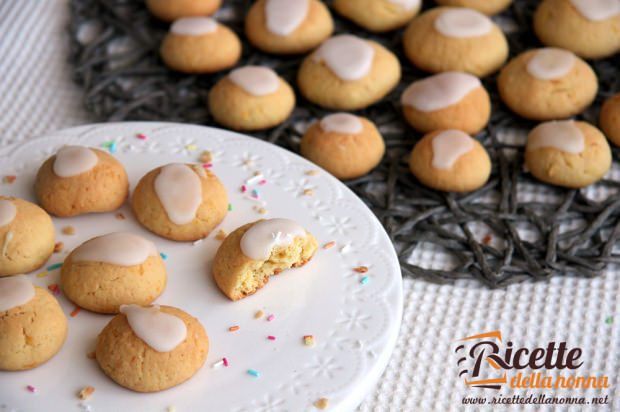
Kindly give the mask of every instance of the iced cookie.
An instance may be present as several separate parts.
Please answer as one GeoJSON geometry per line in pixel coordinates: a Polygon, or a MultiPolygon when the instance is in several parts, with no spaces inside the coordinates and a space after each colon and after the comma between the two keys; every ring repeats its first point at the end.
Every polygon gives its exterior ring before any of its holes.
{"type": "Polygon", "coordinates": [[[385,151],[385,145],[382,137],[374,124],[370,120],[347,113],[335,113],[327,116],[311,125],[304,135],[301,141],[301,154],[305,157],[323,168],[339,179],[352,179],[365,175],[379,164],[385,151]]]}
{"type": "Polygon", "coordinates": [[[122,164],[106,152],[96,149],[79,146],[63,146],[58,152],[43,163],[36,176],[35,189],[39,204],[50,214],[61,217],[69,217],[87,213],[108,212],[118,209],[126,200],[129,188],[127,175],[122,164]]]}
{"type": "Polygon", "coordinates": [[[475,190],[483,186],[488,180],[491,170],[491,161],[485,149],[479,142],[460,130],[445,130],[432,132],[424,136],[415,146],[411,154],[409,161],[410,170],[421,183],[433,189],[449,192],[467,192],[475,190]]]}
{"type": "Polygon", "coordinates": [[[25,275],[0,279],[0,370],[14,371],[32,369],[44,363],[54,356],[62,347],[67,335],[67,320],[63,311],[55,298],[43,288],[35,287],[25,275]]]}
{"type": "Polygon", "coordinates": [[[192,241],[206,237],[224,218],[228,209],[228,198],[225,188],[215,174],[198,165],[181,164],[177,163],[156,168],[145,175],[137,185],[132,198],[132,209],[137,219],[145,228],[158,235],[175,241],[192,241]]]}
{"type": "Polygon", "coordinates": [[[291,86],[274,71],[270,68],[258,66],[246,66],[234,70],[227,76],[218,81],[209,93],[208,99],[210,112],[218,123],[230,129],[248,131],[267,129],[282,123],[289,117],[295,106],[295,95],[291,86]]]}
{"type": "Polygon", "coordinates": [[[328,9],[322,1],[316,0],[257,0],[250,9],[245,20],[245,32],[248,39],[254,46],[268,53],[281,54],[292,54],[305,53],[315,48],[332,34],[334,28],[333,21],[328,9]]]}
{"type": "Polygon", "coordinates": [[[546,120],[567,118],[581,112],[595,100],[598,87],[597,76],[587,63],[568,50],[552,48],[543,48],[524,52],[513,59],[502,69],[498,79],[498,87],[502,100],[513,111],[523,117],[535,120],[546,120]]]}
{"type": "Polygon", "coordinates": [[[543,0],[538,7],[534,15],[533,27],[538,37],[545,45],[567,49],[584,58],[591,59],[596,59],[608,57],[620,51],[620,1],[616,0],[543,0]]]}
{"type": "Polygon", "coordinates": [[[344,17],[354,22],[358,25],[372,32],[385,32],[399,28],[407,24],[420,11],[422,0],[335,0],[333,3],[334,10],[344,17]]]}
{"type": "Polygon", "coordinates": [[[222,0],[146,0],[146,4],[151,13],[160,19],[166,21],[173,21],[185,17],[198,17],[207,16],[215,13],[221,4],[222,0]]]}
{"type": "Polygon", "coordinates": [[[607,172],[611,166],[612,157],[610,148],[605,137],[596,127],[584,122],[568,120],[570,121],[555,121],[543,123],[532,130],[528,135],[525,151],[525,165],[532,175],[544,182],[559,186],[571,188],[581,188],[589,185],[601,179],[607,172]]]}
{"type": "Polygon", "coordinates": [[[401,102],[405,118],[412,127],[424,133],[437,130],[457,129],[473,135],[477,133],[487,125],[491,111],[490,97],[478,78],[470,74],[461,72],[444,72],[412,83],[404,92],[401,97],[401,102]]]}
{"type": "Polygon", "coordinates": [[[494,15],[499,13],[505,9],[511,4],[512,0],[435,0],[440,5],[447,6],[464,7],[474,9],[479,11],[487,15],[494,15]]]}
{"type": "Polygon", "coordinates": [[[616,94],[605,101],[601,109],[599,121],[599,126],[608,139],[616,146],[620,146],[620,94],[616,94]]]}
{"type": "Polygon", "coordinates": [[[166,283],[166,270],[162,259],[153,243],[139,236],[129,233],[113,233],[91,239],[73,250],[65,260],[61,270],[61,281],[64,295],[78,306],[91,311],[101,313],[117,313],[121,304],[149,305],[164,291],[166,283]]]}
{"type": "Polygon", "coordinates": [[[403,39],[405,54],[413,64],[423,70],[434,73],[449,71],[461,71],[470,73],[479,77],[484,77],[498,70],[504,63],[508,56],[508,43],[501,29],[486,16],[478,11],[466,8],[446,7],[436,7],[425,12],[413,20],[405,31],[403,39]]]}
{"type": "Polygon", "coordinates": [[[209,340],[203,327],[197,319],[177,308],[166,306],[157,306],[145,307],[134,305],[122,305],[119,313],[111,320],[98,336],[95,354],[97,362],[106,375],[123,387],[139,392],[154,392],[164,390],[180,384],[191,378],[202,366],[206,359],[209,347],[209,340]]]}
{"type": "Polygon", "coordinates": [[[164,39],[160,51],[161,56],[166,65],[174,70],[186,73],[211,73],[223,70],[234,66],[240,58],[242,49],[240,40],[232,30],[209,17],[186,17],[175,21],[171,26],[169,32],[164,39]]]}
{"type": "Polygon", "coordinates": [[[286,269],[303,266],[312,258],[317,249],[317,242],[313,235],[291,219],[276,219],[262,220],[244,225],[229,234],[220,246],[213,261],[213,276],[217,285],[224,294],[232,300],[239,300],[254,293],[268,282],[270,276],[278,274],[286,269]]]}
{"type": "Polygon", "coordinates": [[[55,236],[53,223],[49,215],[37,205],[18,198],[0,196],[0,277],[4,276],[30,272],[44,265],[53,252],[55,244],[55,236]]]}
{"type": "Polygon", "coordinates": [[[364,108],[377,102],[387,95],[397,84],[400,79],[401,73],[400,63],[394,54],[378,43],[351,35],[337,35],[327,40],[314,52],[309,56],[305,58],[298,72],[298,85],[302,94],[310,101],[326,108],[338,110],[355,110],[364,108]]]}

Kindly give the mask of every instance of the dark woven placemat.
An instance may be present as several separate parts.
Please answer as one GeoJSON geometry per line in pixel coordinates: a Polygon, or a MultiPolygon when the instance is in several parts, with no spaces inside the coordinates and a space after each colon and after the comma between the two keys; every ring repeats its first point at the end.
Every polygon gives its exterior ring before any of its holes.
{"type": "MultiPolygon", "coordinates": [[[[383,101],[358,113],[371,119],[378,125],[386,141],[387,151],[381,165],[369,175],[347,183],[377,215],[395,244],[404,274],[443,283],[465,278],[474,278],[491,287],[500,287],[528,279],[544,279],[554,275],[596,276],[611,262],[620,261],[613,248],[620,235],[620,199],[615,195],[619,182],[604,180],[596,185],[596,190],[565,190],[538,183],[523,171],[521,144],[502,139],[502,129],[530,129],[534,125],[511,114],[499,100],[494,77],[483,80],[493,101],[493,114],[488,128],[477,136],[490,152],[494,167],[488,184],[476,192],[464,195],[447,194],[431,190],[419,184],[408,170],[406,159],[419,134],[410,129],[401,118],[399,99],[404,88],[414,80],[426,76],[414,68],[403,56],[400,31],[379,36],[370,34],[334,14],[337,32],[350,32],[380,41],[399,55],[403,69],[402,83],[383,101]],[[423,262],[409,263],[411,253],[430,244],[449,255],[454,264],[452,268],[430,269],[423,262]],[[543,201],[525,194],[529,190],[546,193],[543,201]],[[601,191],[610,195],[593,199],[587,194],[601,191]]],[[[152,18],[141,0],[71,0],[70,59],[73,65],[75,81],[85,89],[84,105],[97,119],[110,121],[131,120],[172,121],[214,125],[205,104],[208,90],[224,73],[208,76],[181,75],[168,70],[158,56],[158,47],[169,26],[152,18]]],[[[243,64],[261,64],[273,67],[292,84],[302,57],[279,58],[262,53],[249,46],[243,37],[243,17],[251,4],[250,0],[228,0],[217,18],[233,28],[244,40],[243,64]]],[[[511,8],[496,19],[506,30],[513,56],[526,49],[540,46],[529,25],[537,0],[516,0],[511,8]]],[[[298,96],[298,105],[292,117],[282,125],[254,136],[297,152],[303,128],[309,121],[328,113],[298,96]]],[[[619,57],[592,63],[599,77],[600,88],[596,103],[579,118],[595,123],[602,99],[620,90],[619,57]]],[[[619,151],[614,148],[614,161],[618,160],[619,151]]]]}

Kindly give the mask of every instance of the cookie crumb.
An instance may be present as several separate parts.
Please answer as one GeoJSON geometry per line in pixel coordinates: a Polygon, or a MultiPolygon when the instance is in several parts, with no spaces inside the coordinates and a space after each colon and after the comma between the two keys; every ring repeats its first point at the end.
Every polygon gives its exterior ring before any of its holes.
{"type": "Polygon", "coordinates": [[[116,214],[115,217],[118,220],[125,220],[126,218],[124,214],[120,212],[116,214]]]}
{"type": "Polygon", "coordinates": [[[234,332],[240,329],[241,328],[237,325],[235,325],[230,327],[227,329],[231,332],[234,332]]]}
{"type": "Polygon", "coordinates": [[[314,194],[314,190],[312,189],[304,189],[303,194],[306,196],[313,196],[314,194]]]}
{"type": "Polygon", "coordinates": [[[334,247],[336,243],[335,241],[331,241],[323,245],[323,249],[329,249],[333,247],[333,245],[334,247]]]}
{"type": "Polygon", "coordinates": [[[263,207],[255,207],[255,209],[259,214],[264,215],[268,213],[267,209],[266,209],[263,207]]]}
{"type": "Polygon", "coordinates": [[[358,273],[364,273],[368,272],[368,268],[365,266],[357,266],[359,267],[355,267],[353,270],[358,273]]]}
{"type": "Polygon", "coordinates": [[[317,170],[309,170],[304,173],[308,176],[315,176],[319,174],[319,171],[317,170]]]}
{"type": "Polygon", "coordinates": [[[64,226],[62,230],[62,234],[72,236],[70,235],[74,235],[76,232],[75,228],[72,226],[64,226]]]}
{"type": "Polygon", "coordinates": [[[224,230],[220,229],[217,233],[215,237],[217,240],[221,241],[225,240],[228,235],[224,230]]]}
{"type": "Polygon", "coordinates": [[[483,241],[482,239],[483,244],[488,245],[491,243],[492,239],[492,238],[491,234],[488,234],[484,236],[483,241]]]}
{"type": "Polygon", "coordinates": [[[263,317],[264,316],[264,312],[262,310],[258,310],[255,314],[254,317],[255,319],[259,319],[263,317]]]}
{"type": "Polygon", "coordinates": [[[73,317],[77,316],[77,315],[81,310],[82,309],[78,306],[75,306],[74,310],[70,313],[70,316],[73,317]]]}
{"type": "Polygon", "coordinates": [[[327,408],[329,404],[329,402],[327,398],[321,398],[314,402],[314,406],[318,409],[323,410],[327,408]]]}
{"type": "Polygon", "coordinates": [[[89,399],[95,391],[95,388],[91,386],[87,386],[83,388],[78,394],[79,399],[84,400],[89,399]]]}
{"type": "Polygon", "coordinates": [[[168,406],[167,408],[167,412],[176,412],[176,407],[174,406],[168,406]]]}
{"type": "Polygon", "coordinates": [[[54,253],[59,253],[63,251],[64,247],[64,243],[62,242],[56,242],[54,248],[54,253]]]}
{"type": "Polygon", "coordinates": [[[95,351],[90,351],[92,352],[87,353],[87,355],[86,355],[88,359],[95,359],[96,357],[96,355],[95,351]]]}
{"type": "Polygon", "coordinates": [[[304,345],[307,346],[314,346],[315,344],[315,340],[313,335],[307,335],[303,336],[304,345]]]}
{"type": "Polygon", "coordinates": [[[7,184],[11,184],[14,183],[17,177],[18,176],[12,175],[7,175],[3,177],[3,183],[7,184]]]}

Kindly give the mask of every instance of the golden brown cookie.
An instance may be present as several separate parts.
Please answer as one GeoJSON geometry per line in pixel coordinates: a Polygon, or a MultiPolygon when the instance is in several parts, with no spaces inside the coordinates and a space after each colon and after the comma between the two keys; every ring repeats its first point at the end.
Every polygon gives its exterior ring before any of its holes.
{"type": "Polygon", "coordinates": [[[303,156],[326,170],[339,179],[353,179],[365,175],[378,165],[382,158],[385,151],[385,144],[382,137],[373,122],[365,118],[345,113],[335,113],[327,116],[311,125],[302,138],[300,150],[303,156]]]}
{"type": "Polygon", "coordinates": [[[163,21],[173,21],[183,17],[202,16],[207,16],[215,13],[221,5],[222,0],[146,0],[146,4],[151,13],[163,21]]]}
{"type": "Polygon", "coordinates": [[[394,54],[378,43],[350,35],[338,35],[329,39],[304,60],[299,70],[297,80],[300,91],[308,100],[323,107],[336,110],[355,110],[367,107],[379,101],[389,93],[397,84],[400,79],[401,73],[400,63],[394,54]]]}
{"type": "Polygon", "coordinates": [[[484,77],[498,70],[504,63],[508,56],[508,43],[501,29],[486,16],[472,9],[449,7],[439,7],[428,10],[414,19],[407,28],[404,34],[403,41],[405,53],[411,62],[422,70],[433,73],[448,71],[460,71],[467,72],[479,77],[484,77]]]}
{"type": "Polygon", "coordinates": [[[225,218],[228,208],[228,197],[225,188],[215,174],[198,165],[172,164],[154,169],[141,178],[132,196],[132,209],[139,222],[150,231],[165,238],[178,241],[194,241],[205,237],[225,218]]]}
{"type": "Polygon", "coordinates": [[[524,52],[513,59],[502,69],[497,82],[501,98],[512,111],[525,118],[536,120],[546,120],[566,118],[580,113],[594,101],[598,88],[597,76],[587,63],[567,50],[548,48],[544,48],[524,52]]]}
{"type": "Polygon", "coordinates": [[[234,32],[224,25],[209,17],[187,17],[175,21],[172,25],[169,32],[163,40],[160,52],[162,58],[166,65],[174,70],[186,73],[212,73],[232,67],[240,60],[242,48],[240,40],[234,32]]]}
{"type": "Polygon", "coordinates": [[[605,101],[601,109],[599,121],[599,126],[608,139],[616,146],[620,146],[620,94],[616,94],[605,101]]]}
{"type": "Polygon", "coordinates": [[[0,196],[0,277],[4,276],[30,272],[44,265],[53,252],[55,244],[55,236],[53,223],[49,215],[37,205],[18,198],[0,196]]]}
{"type": "Polygon", "coordinates": [[[568,120],[570,121],[547,122],[540,124],[529,133],[525,151],[525,167],[538,179],[549,184],[571,188],[580,188],[585,187],[601,179],[607,172],[611,166],[612,157],[609,145],[603,134],[595,127],[585,122],[568,120]]]}
{"type": "Polygon", "coordinates": [[[569,50],[586,59],[598,59],[608,57],[620,51],[620,6],[617,1],[611,0],[604,1],[596,0],[543,0],[539,5],[534,15],[533,27],[538,37],[542,43],[548,46],[563,48],[569,50]]]}
{"type": "Polygon", "coordinates": [[[286,219],[268,219],[255,222],[244,225],[229,234],[219,247],[213,262],[213,276],[216,283],[222,292],[232,300],[239,300],[254,293],[268,282],[270,276],[278,274],[284,270],[305,265],[313,256],[317,249],[317,242],[313,235],[293,221],[286,219]]]}
{"type": "Polygon", "coordinates": [[[432,132],[424,136],[415,146],[411,154],[409,161],[410,170],[421,183],[433,189],[449,192],[469,192],[480,188],[487,182],[491,171],[491,162],[488,154],[483,146],[476,140],[459,130],[446,130],[432,132]]]}
{"type": "Polygon", "coordinates": [[[43,163],[37,174],[35,185],[35,190],[39,204],[50,214],[61,217],[69,217],[89,213],[109,212],[118,209],[126,200],[129,188],[127,175],[122,164],[111,155],[101,150],[79,146],[65,146],[43,163]]]}
{"type": "Polygon", "coordinates": [[[245,32],[248,39],[254,46],[268,53],[281,54],[294,54],[305,53],[315,48],[333,33],[333,20],[328,9],[322,1],[316,0],[258,0],[251,7],[245,19],[245,32]]]}
{"type": "Polygon", "coordinates": [[[413,17],[417,15],[421,7],[421,0],[335,0],[333,3],[334,10],[344,17],[354,22],[358,25],[372,32],[384,32],[394,30],[407,24],[413,17]]]}
{"type": "Polygon", "coordinates": [[[508,7],[512,2],[512,0],[435,0],[439,5],[446,6],[464,7],[474,9],[479,11],[487,15],[494,15],[499,13],[508,7]]]}

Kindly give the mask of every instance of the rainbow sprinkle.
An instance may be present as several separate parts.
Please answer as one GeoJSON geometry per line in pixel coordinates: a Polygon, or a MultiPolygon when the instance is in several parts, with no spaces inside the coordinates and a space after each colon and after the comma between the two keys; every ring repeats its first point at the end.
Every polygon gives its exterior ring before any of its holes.
{"type": "Polygon", "coordinates": [[[204,163],[203,162],[202,167],[206,169],[211,168],[213,167],[212,163],[204,163]]]}
{"type": "Polygon", "coordinates": [[[48,272],[43,272],[39,273],[35,276],[37,276],[37,278],[42,278],[48,275],[48,272]]]}
{"type": "Polygon", "coordinates": [[[246,185],[242,185],[241,188],[241,192],[244,193],[247,191],[247,187],[246,185]]]}
{"type": "Polygon", "coordinates": [[[257,199],[259,198],[259,194],[257,190],[255,189],[253,189],[251,193],[253,198],[257,199]]]}
{"type": "Polygon", "coordinates": [[[314,346],[315,344],[315,340],[313,335],[306,335],[303,337],[304,345],[307,346],[314,346]]]}
{"type": "Polygon", "coordinates": [[[613,316],[610,316],[606,318],[605,321],[606,324],[612,324],[613,322],[613,316]]]}
{"type": "Polygon", "coordinates": [[[51,271],[58,269],[61,267],[62,267],[62,263],[58,263],[51,265],[46,268],[46,269],[48,272],[51,271]]]}
{"type": "Polygon", "coordinates": [[[160,252],[160,255],[163,260],[167,260],[168,256],[168,255],[162,252],[160,252]]]}
{"type": "Polygon", "coordinates": [[[270,322],[274,320],[275,319],[275,315],[271,314],[265,319],[270,322]]]}
{"type": "Polygon", "coordinates": [[[197,150],[197,146],[194,144],[189,144],[185,146],[186,150],[190,151],[194,151],[197,150]]]}
{"type": "Polygon", "coordinates": [[[271,335],[267,336],[268,341],[269,340],[273,340],[272,341],[276,340],[276,337],[272,335],[271,335]]]}
{"type": "Polygon", "coordinates": [[[77,316],[77,315],[81,310],[82,309],[78,306],[75,306],[74,310],[70,313],[70,316],[73,317],[77,316]]]}
{"type": "Polygon", "coordinates": [[[117,150],[117,143],[114,141],[108,141],[101,144],[101,147],[108,149],[109,152],[111,153],[115,153],[117,150]]]}
{"type": "Polygon", "coordinates": [[[257,378],[260,377],[260,373],[257,371],[253,369],[248,369],[246,373],[252,376],[257,378]]]}
{"type": "Polygon", "coordinates": [[[32,393],[36,393],[37,391],[36,387],[35,387],[31,385],[27,385],[27,387],[26,387],[28,391],[32,393]]]}
{"type": "Polygon", "coordinates": [[[48,289],[55,295],[61,294],[60,293],[60,289],[58,285],[54,283],[55,284],[52,284],[48,285],[48,289]]]}
{"type": "Polygon", "coordinates": [[[233,325],[235,326],[228,327],[230,328],[228,329],[230,332],[234,332],[240,329],[241,328],[237,325],[233,325]]]}
{"type": "Polygon", "coordinates": [[[370,280],[368,276],[365,276],[361,278],[360,282],[363,286],[364,285],[368,284],[370,280]]]}
{"type": "Polygon", "coordinates": [[[228,211],[232,211],[233,209],[232,203],[231,205],[229,202],[228,207],[228,211]]]}
{"type": "Polygon", "coordinates": [[[225,367],[228,367],[229,365],[229,363],[226,357],[225,357],[221,359],[223,360],[222,361],[225,367]]]}
{"type": "Polygon", "coordinates": [[[136,135],[136,139],[137,138],[141,140],[146,140],[147,138],[147,136],[145,134],[141,133],[137,133],[136,135]]]}

